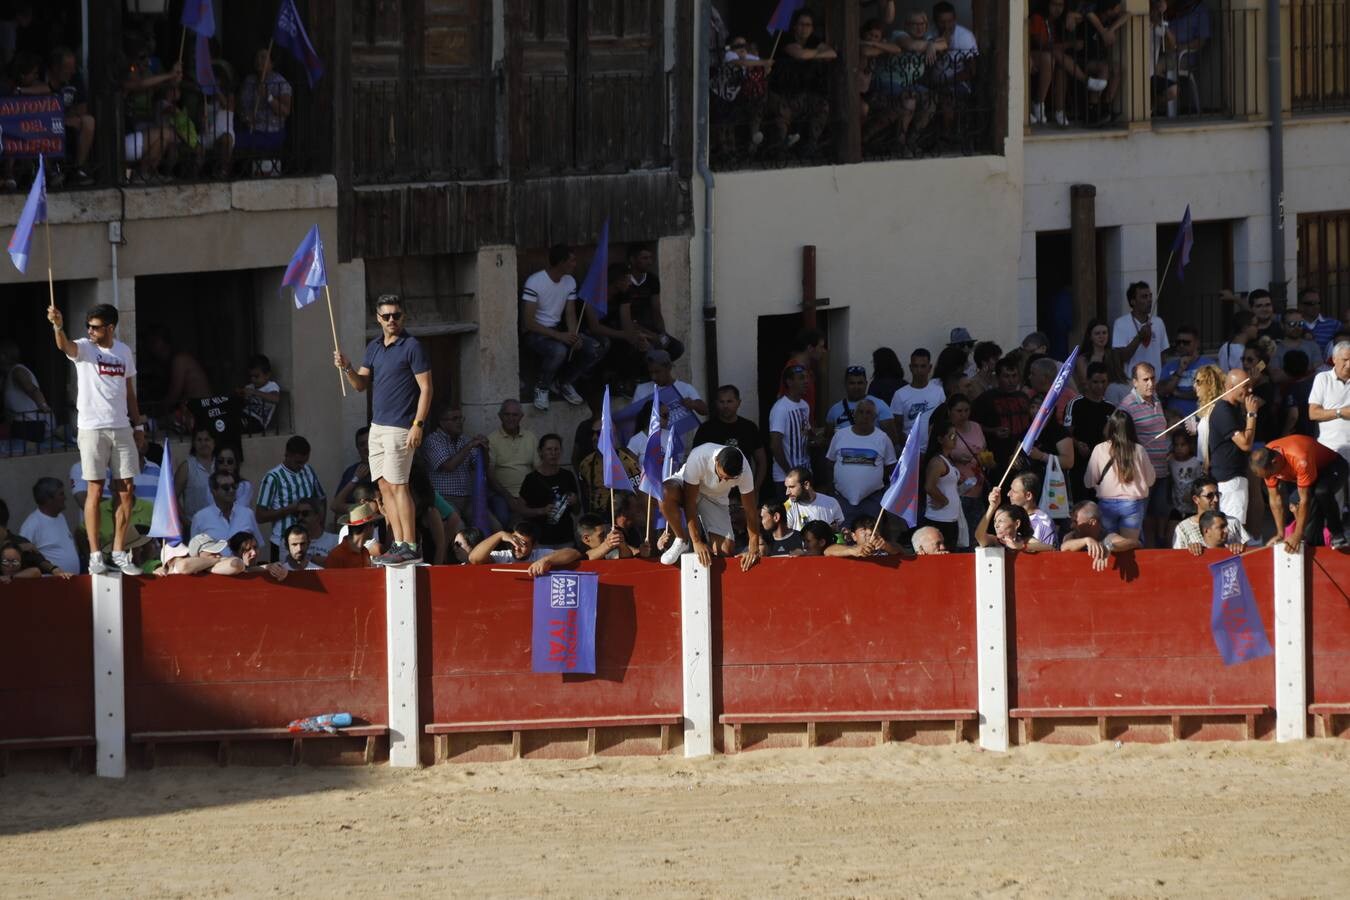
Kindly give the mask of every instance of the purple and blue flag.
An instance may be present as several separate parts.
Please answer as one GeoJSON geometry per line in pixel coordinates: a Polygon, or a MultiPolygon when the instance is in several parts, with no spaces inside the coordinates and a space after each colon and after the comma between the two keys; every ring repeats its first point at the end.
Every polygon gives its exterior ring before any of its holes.
{"type": "Polygon", "coordinates": [[[1185,267],[1189,264],[1194,240],[1191,210],[1188,203],[1171,249],[1171,255],[1175,255],[1179,250],[1181,254],[1177,268],[1177,274],[1178,282],[1184,283],[1184,275],[1185,267]]]}
{"type": "Polygon", "coordinates": [[[201,38],[209,38],[215,35],[216,27],[212,0],[185,0],[182,13],[181,22],[182,26],[193,31],[201,38]]]}
{"type": "MultiPolygon", "coordinates": [[[[663,485],[666,475],[664,467],[665,457],[660,420],[659,404],[652,403],[647,435],[641,466],[642,471],[640,485],[640,489],[652,497],[659,503],[664,495],[663,485]]],[[[669,435],[675,435],[672,430],[669,435]]]]}
{"type": "Polygon", "coordinates": [[[289,51],[305,68],[311,90],[324,74],[324,67],[307,34],[301,17],[293,0],[282,0],[274,30],[273,40],[276,45],[289,51]]]}
{"type": "Polygon", "coordinates": [[[1211,629],[1216,646],[1226,666],[1248,661],[1273,654],[1264,625],[1256,606],[1253,591],[1247,578],[1241,557],[1236,556],[1209,565],[1212,581],[1211,629]]]}
{"type": "Polygon", "coordinates": [[[771,33],[786,31],[791,27],[793,15],[805,5],[805,0],[779,0],[765,29],[771,33]]]}
{"type": "Polygon", "coordinates": [[[602,406],[602,418],[599,447],[602,456],[603,482],[606,487],[613,489],[631,490],[632,483],[625,468],[614,439],[614,429],[611,417],[610,396],[608,385],[605,390],[602,406]]]}
{"type": "Polygon", "coordinates": [[[488,489],[482,448],[478,448],[473,452],[474,460],[474,491],[472,501],[472,512],[473,524],[485,534],[491,533],[487,505],[487,497],[488,489]]]}
{"type": "Polygon", "coordinates": [[[1062,364],[1051,387],[1047,392],[1038,411],[1021,443],[1020,452],[1028,454],[1054,411],[1057,401],[1073,371],[1079,348],[1075,346],[1068,357],[1062,364]]]}
{"type": "Polygon", "coordinates": [[[21,273],[25,272],[30,254],[32,234],[35,224],[47,221],[47,201],[45,175],[45,159],[40,154],[37,174],[8,245],[8,251],[15,266],[21,273]]]}
{"type": "Polygon", "coordinates": [[[609,220],[607,216],[602,226],[598,244],[585,278],[577,293],[579,297],[595,309],[598,316],[602,317],[607,314],[608,288],[608,270],[609,220]]]}
{"type": "Polygon", "coordinates": [[[536,579],[533,584],[532,671],[538,673],[595,674],[595,629],[598,600],[598,572],[557,571],[536,579]]]}
{"type": "Polygon", "coordinates": [[[327,282],[323,248],[318,226],[314,225],[298,247],[290,261],[282,280],[282,286],[291,286],[294,290],[295,301],[297,309],[301,309],[315,301],[318,296],[318,288],[326,286],[327,282]]]}
{"type": "Polygon", "coordinates": [[[882,497],[881,505],[884,510],[902,519],[913,529],[917,524],[919,482],[922,442],[916,439],[919,433],[926,433],[929,412],[923,412],[915,419],[910,438],[906,442],[894,469],[890,483],[882,497]]]}
{"type": "Polygon", "coordinates": [[[161,476],[158,480],[155,495],[151,522],[148,537],[166,539],[171,544],[178,544],[182,542],[182,522],[174,487],[173,468],[169,441],[165,438],[160,468],[161,476]]]}

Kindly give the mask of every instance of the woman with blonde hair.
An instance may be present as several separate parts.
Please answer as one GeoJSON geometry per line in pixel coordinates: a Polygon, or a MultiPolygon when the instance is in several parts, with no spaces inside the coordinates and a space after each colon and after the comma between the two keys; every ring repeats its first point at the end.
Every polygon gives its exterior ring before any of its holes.
{"type": "Polygon", "coordinates": [[[1209,469],[1208,415],[1212,410],[1211,402],[1222,393],[1226,374],[1215,364],[1209,364],[1198,369],[1195,375],[1193,385],[1199,407],[1198,412],[1187,417],[1184,428],[1196,435],[1196,446],[1203,465],[1203,470],[1207,473],[1209,469]]]}

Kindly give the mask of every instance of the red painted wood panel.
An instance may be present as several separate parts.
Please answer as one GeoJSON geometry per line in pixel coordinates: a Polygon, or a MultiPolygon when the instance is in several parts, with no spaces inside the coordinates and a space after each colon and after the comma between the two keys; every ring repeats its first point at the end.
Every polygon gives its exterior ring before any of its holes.
{"type": "Polygon", "coordinates": [[[65,580],[57,578],[23,579],[0,585],[0,607],[4,618],[3,647],[0,651],[0,739],[11,739],[93,735],[92,606],[88,576],[65,580]]]}
{"type": "Polygon", "coordinates": [[[229,578],[217,576],[124,579],[127,721],[131,732],[281,727],[301,716],[343,711],[381,725],[388,720],[384,574],[380,569],[293,573],[282,584],[260,576],[229,578]]]}
{"type": "Polygon", "coordinates": [[[714,582],[714,659],[718,661],[719,714],[775,713],[976,708],[977,686],[973,558],[967,554],[904,561],[813,558],[769,559],[745,574],[735,565],[725,566],[714,582]]]}
{"type": "Polygon", "coordinates": [[[419,569],[419,653],[424,721],[442,723],[536,719],[593,718],[599,716],[679,714],[682,708],[682,681],[679,570],[650,561],[636,560],[581,565],[600,572],[597,627],[597,675],[533,674],[531,668],[532,582],[528,576],[490,572],[488,567],[440,567],[419,569]]]}
{"type": "Polygon", "coordinates": [[[1308,574],[1310,595],[1307,617],[1310,654],[1309,703],[1350,703],[1350,556],[1321,548],[1314,548],[1308,574]]]}
{"type": "MultiPolygon", "coordinates": [[[[1093,572],[1087,553],[1027,555],[1014,560],[1010,601],[1013,681],[1011,707],[1080,707],[1274,704],[1273,656],[1225,668],[1210,632],[1211,580],[1207,564],[1224,558],[1212,550],[1199,558],[1173,551],[1143,551],[1113,560],[1107,572],[1093,572]]],[[[1272,558],[1268,551],[1249,554],[1244,563],[1268,637],[1274,642],[1272,558]]]]}

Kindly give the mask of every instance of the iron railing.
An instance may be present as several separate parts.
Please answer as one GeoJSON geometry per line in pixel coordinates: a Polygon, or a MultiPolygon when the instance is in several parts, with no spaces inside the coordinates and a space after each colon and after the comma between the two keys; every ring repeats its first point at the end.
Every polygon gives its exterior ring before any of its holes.
{"type": "Polygon", "coordinates": [[[1289,23],[1289,72],[1292,106],[1294,113],[1318,113],[1350,110],[1350,0],[1290,0],[1289,23]]]}
{"type": "Polygon", "coordinates": [[[1136,42],[1136,60],[1147,67],[1149,75],[1149,112],[1154,119],[1224,119],[1256,117],[1264,114],[1262,65],[1265,54],[1264,11],[1257,9],[1232,9],[1210,10],[1201,2],[1190,13],[1175,20],[1154,22],[1140,16],[1145,29],[1144,39],[1136,42]]]}
{"type": "Polygon", "coordinates": [[[359,183],[458,179],[489,176],[498,170],[495,145],[496,83],[489,77],[439,77],[408,80],[386,79],[355,79],[352,84],[353,136],[353,178],[359,183]]]}

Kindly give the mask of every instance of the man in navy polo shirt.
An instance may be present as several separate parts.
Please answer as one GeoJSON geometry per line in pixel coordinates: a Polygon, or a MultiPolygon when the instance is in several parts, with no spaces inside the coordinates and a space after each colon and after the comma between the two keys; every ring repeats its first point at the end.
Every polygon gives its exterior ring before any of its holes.
{"type": "Polygon", "coordinates": [[[409,482],[413,458],[422,441],[432,398],[432,379],[429,359],[422,345],[403,329],[404,311],[396,294],[380,295],[376,309],[382,335],[368,343],[360,370],[354,370],[346,356],[335,350],[334,361],[357,391],[372,390],[372,419],[369,434],[369,476],[379,484],[385,513],[393,535],[391,548],[371,561],[378,565],[401,564],[420,561],[415,520],[415,509],[409,482]]]}

